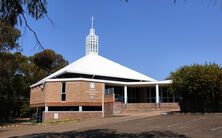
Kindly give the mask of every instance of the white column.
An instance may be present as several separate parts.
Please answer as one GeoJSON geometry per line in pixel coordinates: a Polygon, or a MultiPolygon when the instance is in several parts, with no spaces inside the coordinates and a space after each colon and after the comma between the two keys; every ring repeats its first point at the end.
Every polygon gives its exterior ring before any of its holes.
{"type": "Polygon", "coordinates": [[[45,112],[48,112],[48,106],[45,106],[45,112]]]}
{"type": "Polygon", "coordinates": [[[156,104],[159,104],[159,86],[160,85],[156,84],[156,104]]]}
{"type": "Polygon", "coordinates": [[[102,117],[106,116],[105,115],[105,114],[104,111],[105,113],[104,104],[104,100],[105,96],[104,98],[105,90],[105,84],[103,84],[102,87],[102,117]]]}
{"type": "Polygon", "coordinates": [[[124,86],[124,103],[127,104],[128,103],[127,90],[127,86],[124,86]]]}

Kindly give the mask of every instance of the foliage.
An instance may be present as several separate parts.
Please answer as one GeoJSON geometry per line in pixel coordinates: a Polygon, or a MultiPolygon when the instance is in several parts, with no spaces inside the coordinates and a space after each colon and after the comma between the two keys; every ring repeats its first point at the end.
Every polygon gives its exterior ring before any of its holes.
{"type": "Polygon", "coordinates": [[[12,26],[13,26],[19,23],[22,24],[22,20],[24,15],[24,13],[28,13],[31,17],[37,20],[44,17],[46,14],[47,16],[47,4],[46,0],[0,0],[0,19],[9,24],[12,26]]]}
{"type": "Polygon", "coordinates": [[[19,47],[19,43],[18,45],[17,41],[20,36],[20,31],[17,29],[7,24],[0,20],[0,52],[4,51],[8,51],[14,49],[14,48],[18,49],[19,47]]]}
{"type": "MultiPolygon", "coordinates": [[[[41,79],[46,76],[48,72],[52,73],[52,72],[57,70],[67,65],[67,63],[61,55],[57,54],[53,51],[51,50],[47,50],[52,52],[53,54],[54,59],[52,63],[54,66],[47,66],[51,68],[49,70],[46,66],[44,69],[40,67],[45,66],[40,63],[38,65],[34,62],[33,61],[33,57],[38,57],[39,53],[31,57],[27,57],[19,53],[0,52],[0,87],[0,121],[2,120],[6,120],[11,118],[20,117],[26,117],[31,114],[30,113],[28,105],[29,107],[29,95],[30,85],[41,79]]],[[[51,59],[51,57],[46,57],[49,55],[45,55],[44,58],[46,60],[51,59]]],[[[41,52],[44,53],[45,51],[41,52]]]]}
{"type": "Polygon", "coordinates": [[[62,55],[57,54],[53,51],[49,49],[47,49],[41,52],[36,54],[32,57],[33,63],[38,66],[39,70],[44,70],[44,75],[47,76],[52,73],[63,67],[69,63],[63,59],[62,55]]]}
{"type": "Polygon", "coordinates": [[[29,25],[26,19],[25,13],[26,14],[27,14],[33,18],[33,19],[37,20],[46,16],[47,18],[47,4],[46,0],[0,0],[0,52],[3,51],[8,51],[13,49],[14,48],[18,48],[19,46],[17,42],[17,41],[20,36],[20,31],[14,26],[18,25],[22,25],[24,23],[27,28],[33,33],[36,39],[38,45],[42,48],[43,48],[35,32],[29,25]]]}
{"type": "Polygon", "coordinates": [[[30,117],[31,113],[31,111],[29,105],[29,101],[24,101],[20,108],[20,117],[30,117]]]}
{"type": "Polygon", "coordinates": [[[0,53],[0,67],[1,65],[0,74],[0,81],[1,79],[0,86],[0,95],[1,101],[0,105],[1,107],[0,109],[1,115],[0,117],[6,119],[10,116],[17,114],[18,113],[12,113],[12,110],[13,112],[16,107],[17,109],[18,104],[15,104],[22,98],[20,94],[18,94],[24,89],[22,75],[20,71],[19,65],[16,61],[17,59],[16,55],[19,55],[16,53],[15,55],[10,53],[0,53]],[[16,95],[16,92],[18,87],[14,87],[12,86],[17,84],[21,85],[19,92],[16,95]]]}
{"type": "Polygon", "coordinates": [[[183,100],[181,102],[182,110],[185,111],[216,111],[221,110],[220,107],[222,103],[222,69],[219,65],[215,64],[211,64],[199,65],[195,64],[191,66],[184,66],[180,68],[176,71],[172,73],[171,74],[169,78],[173,80],[173,83],[170,89],[173,92],[178,92],[180,93],[183,100]]]}

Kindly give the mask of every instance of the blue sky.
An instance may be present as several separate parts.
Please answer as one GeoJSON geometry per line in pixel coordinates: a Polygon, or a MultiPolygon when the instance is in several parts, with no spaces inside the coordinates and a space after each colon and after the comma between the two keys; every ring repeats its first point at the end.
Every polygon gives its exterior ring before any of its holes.
{"type": "MultiPolygon", "coordinates": [[[[222,65],[222,11],[218,5],[209,4],[209,0],[188,0],[184,2],[183,0],[178,0],[176,4],[173,4],[173,0],[131,0],[127,3],[120,0],[48,0],[48,14],[55,23],[54,27],[46,18],[38,21],[28,19],[30,26],[36,31],[41,42],[44,48],[51,49],[63,55],[66,60],[70,63],[85,55],[85,38],[89,31],[90,27],[90,18],[92,15],[96,18],[94,24],[96,33],[99,37],[99,54],[107,58],[151,77],[158,80],[164,79],[172,72],[183,65],[190,65],[194,63],[203,64],[206,62],[214,62],[222,65]]],[[[40,50],[34,48],[35,44],[35,40],[32,34],[29,30],[22,27],[22,32],[23,36],[19,39],[25,55],[32,55],[40,50]]]]}

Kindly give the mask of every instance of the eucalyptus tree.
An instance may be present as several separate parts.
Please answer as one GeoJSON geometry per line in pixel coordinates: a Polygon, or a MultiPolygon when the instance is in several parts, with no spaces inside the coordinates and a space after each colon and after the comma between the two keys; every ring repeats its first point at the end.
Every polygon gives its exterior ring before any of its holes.
{"type": "Polygon", "coordinates": [[[9,50],[14,47],[18,47],[18,45],[17,40],[20,35],[20,32],[18,35],[18,29],[16,29],[16,25],[24,25],[32,32],[35,37],[36,41],[36,45],[37,45],[42,49],[44,48],[43,47],[36,33],[31,27],[28,22],[26,18],[28,16],[36,20],[46,17],[51,20],[48,16],[47,11],[47,1],[45,0],[0,0],[0,24],[1,22],[0,31],[0,45],[3,50],[9,49],[9,50]],[[6,28],[9,35],[9,33],[13,34],[12,36],[8,35],[4,36],[5,35],[2,31],[3,29],[6,30],[6,28]],[[6,37],[8,38],[6,39],[2,39],[6,37]]]}

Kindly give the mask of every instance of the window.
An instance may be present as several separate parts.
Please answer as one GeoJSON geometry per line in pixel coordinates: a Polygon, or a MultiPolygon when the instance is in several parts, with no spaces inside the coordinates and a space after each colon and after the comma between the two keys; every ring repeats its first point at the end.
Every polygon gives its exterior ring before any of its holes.
{"type": "Polygon", "coordinates": [[[61,91],[61,100],[64,101],[66,100],[66,83],[64,82],[62,82],[61,88],[62,86],[61,91]]]}
{"type": "Polygon", "coordinates": [[[66,94],[62,94],[62,101],[65,101],[66,99],[66,94]]]}
{"type": "Polygon", "coordinates": [[[62,93],[65,93],[66,87],[66,83],[64,82],[62,82],[62,93]]]}

